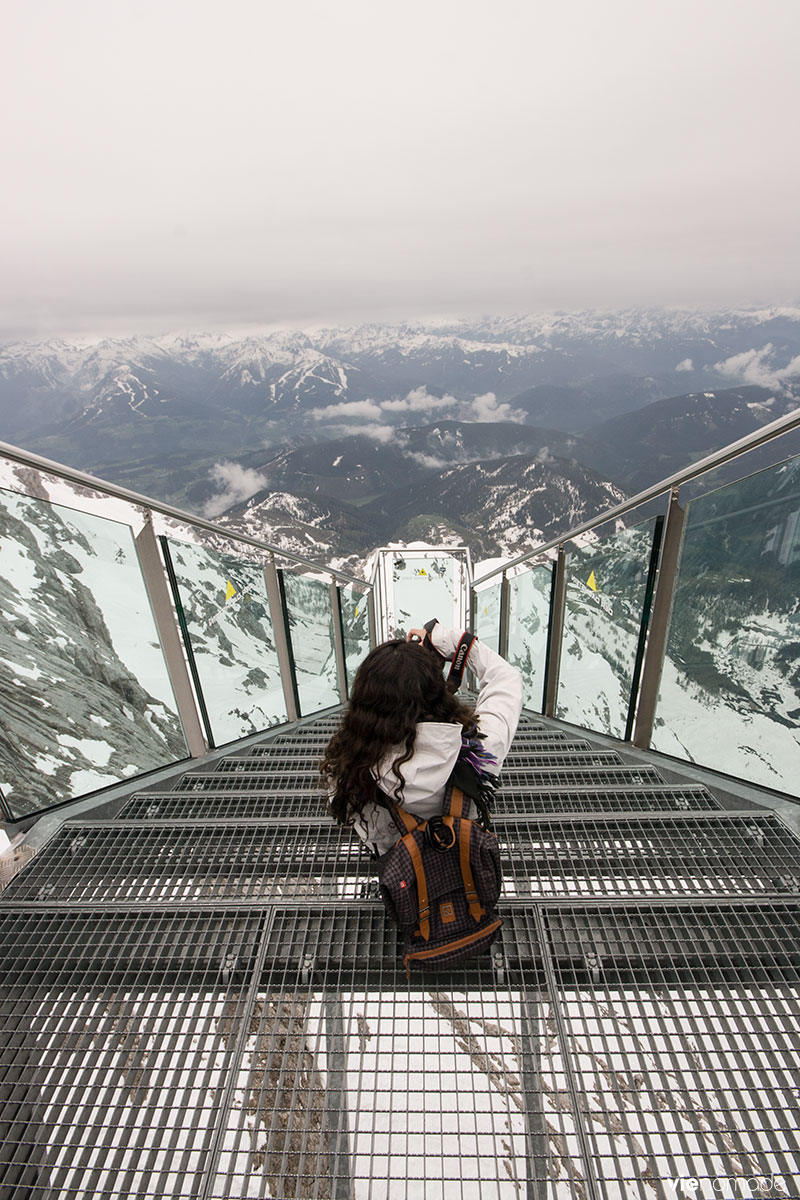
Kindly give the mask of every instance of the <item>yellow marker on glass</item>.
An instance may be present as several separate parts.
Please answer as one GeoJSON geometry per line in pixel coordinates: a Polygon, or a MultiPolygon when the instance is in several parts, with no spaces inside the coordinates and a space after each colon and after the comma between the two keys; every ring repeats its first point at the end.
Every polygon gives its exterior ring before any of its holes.
{"type": "Polygon", "coordinates": [[[597,584],[594,571],[592,571],[586,583],[589,588],[595,592],[597,592],[597,584]]]}
{"type": "Polygon", "coordinates": [[[225,598],[226,602],[236,595],[236,589],[229,579],[227,582],[226,594],[225,598]]]}

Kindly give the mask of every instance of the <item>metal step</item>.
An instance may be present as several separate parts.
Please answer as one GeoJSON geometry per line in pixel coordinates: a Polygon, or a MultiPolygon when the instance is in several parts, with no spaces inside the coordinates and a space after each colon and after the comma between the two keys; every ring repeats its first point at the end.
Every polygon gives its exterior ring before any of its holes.
{"type": "MultiPolygon", "coordinates": [[[[288,734],[272,738],[260,745],[254,746],[247,752],[248,756],[270,755],[277,750],[281,751],[314,753],[318,751],[321,757],[330,740],[329,736],[309,733],[304,736],[299,734],[295,735],[288,734]]],[[[571,738],[561,731],[519,731],[513,739],[511,749],[537,748],[552,745],[562,747],[566,745],[579,749],[590,749],[592,744],[587,741],[571,738]]]]}
{"type": "MultiPolygon", "coordinates": [[[[577,768],[604,765],[621,765],[623,761],[616,752],[590,749],[584,750],[574,750],[560,746],[538,753],[532,750],[511,751],[503,763],[502,772],[527,768],[573,766],[577,768]]],[[[243,757],[225,757],[220,760],[216,770],[226,776],[237,773],[260,772],[275,770],[285,772],[293,769],[305,773],[318,770],[321,756],[296,752],[273,750],[262,754],[243,757]]]]}
{"type": "MultiPolygon", "coordinates": [[[[520,788],[585,787],[591,785],[603,788],[623,786],[664,783],[663,779],[655,769],[647,766],[586,766],[581,768],[536,766],[509,767],[503,766],[500,788],[520,788]]],[[[285,767],[271,769],[258,769],[254,766],[248,769],[220,770],[210,773],[201,772],[188,774],[175,785],[174,790],[181,792],[210,792],[261,791],[268,793],[303,789],[318,795],[321,789],[318,772],[310,770],[291,770],[285,767]]]]}
{"type": "MultiPolygon", "coordinates": [[[[132,797],[118,815],[118,819],[133,820],[178,819],[256,819],[260,820],[315,817],[321,819],[327,816],[327,800],[321,790],[314,791],[297,789],[271,793],[211,791],[199,793],[173,792],[145,793],[132,797]]],[[[532,813],[612,812],[665,810],[678,812],[698,810],[719,811],[723,805],[703,787],[662,784],[601,789],[592,786],[582,789],[516,790],[512,787],[500,787],[492,810],[496,816],[532,813]]]]}
{"type": "Polygon", "coordinates": [[[704,787],[658,784],[600,787],[588,782],[584,787],[569,786],[536,789],[518,788],[509,781],[498,789],[493,811],[497,815],[508,816],[525,813],[555,813],[648,811],[658,809],[677,812],[699,810],[718,811],[724,806],[704,787]]]}
{"type": "Polygon", "coordinates": [[[209,792],[223,794],[227,792],[260,792],[267,793],[304,791],[314,795],[321,794],[321,785],[318,771],[296,771],[283,768],[270,771],[207,772],[188,773],[175,784],[173,790],[177,792],[209,792]]]}
{"type": "Polygon", "coordinates": [[[512,749],[504,761],[502,768],[502,772],[539,767],[555,768],[553,767],[568,766],[578,768],[600,766],[621,765],[623,761],[619,754],[613,751],[605,751],[592,749],[580,750],[559,747],[548,751],[541,752],[512,749]]]}
{"type": "Polygon", "coordinates": [[[499,792],[524,789],[535,792],[539,789],[586,789],[597,788],[604,789],[621,787],[664,784],[664,779],[655,768],[648,766],[587,766],[583,768],[511,767],[504,764],[501,774],[499,792]]]}
{"type": "Polygon", "coordinates": [[[316,817],[321,820],[327,818],[327,801],[320,789],[275,792],[266,794],[262,792],[214,792],[201,793],[171,792],[147,793],[132,797],[118,815],[117,819],[132,820],[155,820],[159,819],[223,821],[231,819],[251,819],[255,820],[316,817]]]}
{"type": "MultiPolygon", "coordinates": [[[[351,833],[329,822],[298,824],[116,821],[70,823],[7,888],[5,901],[182,904],[219,900],[356,899],[367,894],[376,871],[364,845],[351,833]]],[[[800,842],[775,815],[717,814],[649,816],[499,819],[495,826],[503,862],[505,898],[607,896],[660,897],[800,893],[800,842]]]]}

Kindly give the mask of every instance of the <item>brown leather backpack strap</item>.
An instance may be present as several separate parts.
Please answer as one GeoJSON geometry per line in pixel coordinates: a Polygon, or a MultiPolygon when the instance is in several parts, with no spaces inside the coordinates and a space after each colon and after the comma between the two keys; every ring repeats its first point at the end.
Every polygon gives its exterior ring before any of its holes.
{"type": "Polygon", "coordinates": [[[402,840],[410,856],[415,873],[417,885],[417,896],[419,916],[419,924],[418,935],[428,942],[430,935],[429,909],[427,886],[425,872],[420,851],[412,834],[408,833],[402,840]]]}
{"type": "Polygon", "coordinates": [[[444,816],[460,817],[464,816],[464,795],[460,788],[453,787],[446,790],[442,811],[444,816]]]}
{"type": "Polygon", "coordinates": [[[405,832],[408,833],[419,827],[420,823],[414,816],[400,806],[395,804],[393,809],[405,828],[405,832]]]}
{"type": "Polygon", "coordinates": [[[470,841],[472,830],[472,822],[464,818],[460,823],[460,863],[465,892],[471,916],[477,923],[485,915],[477,894],[470,864],[470,841]]]}

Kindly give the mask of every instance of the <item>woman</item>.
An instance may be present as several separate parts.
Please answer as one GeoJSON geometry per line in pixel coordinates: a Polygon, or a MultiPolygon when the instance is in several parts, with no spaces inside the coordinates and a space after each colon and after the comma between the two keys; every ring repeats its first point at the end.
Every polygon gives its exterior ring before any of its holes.
{"type": "MultiPolygon", "coordinates": [[[[451,660],[462,636],[461,631],[447,630],[434,621],[425,628],[412,629],[405,641],[389,641],[372,650],[358,669],[343,724],[326,749],[321,772],[331,798],[331,813],[340,824],[351,825],[374,854],[380,855],[393,847],[399,835],[389,807],[392,800],[422,820],[441,813],[446,784],[469,732],[477,726],[482,770],[497,775],[514,735],[522,705],[521,674],[491,649],[474,641],[467,663],[479,680],[480,691],[473,711],[448,690],[443,673],[444,660],[451,660]]],[[[472,801],[466,815],[473,819],[478,811],[472,801]]]]}

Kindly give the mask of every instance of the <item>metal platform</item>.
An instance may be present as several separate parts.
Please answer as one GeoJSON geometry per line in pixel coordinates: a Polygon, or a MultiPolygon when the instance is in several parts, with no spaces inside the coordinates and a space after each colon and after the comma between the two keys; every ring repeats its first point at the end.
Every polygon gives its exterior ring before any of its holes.
{"type": "Polygon", "coordinates": [[[503,776],[494,816],[505,867],[504,926],[490,958],[409,981],[397,956],[397,935],[374,896],[373,865],[356,839],[327,820],[315,764],[339,718],[330,716],[266,739],[253,753],[222,761],[218,770],[188,772],[165,789],[132,797],[115,820],[69,822],[0,896],[3,1038],[0,1060],[0,1197],[18,1199],[165,1197],[346,1197],[355,1200],[520,1200],[659,1200],[668,1196],[799,1195],[800,842],[773,811],[726,811],[703,786],[667,784],[653,767],[617,762],[526,714],[503,776]]]}

